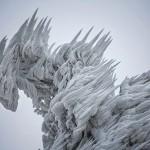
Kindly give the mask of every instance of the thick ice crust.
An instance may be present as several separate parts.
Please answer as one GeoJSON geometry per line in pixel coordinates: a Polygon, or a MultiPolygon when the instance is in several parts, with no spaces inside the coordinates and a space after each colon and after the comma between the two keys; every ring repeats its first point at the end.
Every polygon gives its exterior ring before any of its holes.
{"type": "Polygon", "coordinates": [[[35,26],[37,20],[36,16],[37,10],[30,19],[26,20],[19,30],[10,41],[7,47],[5,49],[6,38],[3,38],[0,44],[0,101],[5,108],[15,112],[18,104],[18,89],[23,90],[26,95],[32,99],[35,112],[42,115],[44,119],[42,126],[43,136],[43,144],[44,150],[101,150],[150,150],[150,72],[143,73],[142,75],[137,77],[127,78],[118,86],[114,86],[115,79],[114,70],[117,64],[114,64],[114,60],[107,60],[103,59],[103,53],[112,40],[108,33],[100,37],[103,30],[99,33],[88,43],[85,42],[92,29],[92,27],[81,41],[77,41],[78,36],[80,35],[81,31],[76,35],[70,43],[63,44],[52,51],[54,43],[48,48],[48,41],[50,29],[49,26],[51,19],[47,22],[47,18],[44,18],[35,26]],[[114,92],[118,88],[120,88],[120,93],[116,96],[114,92]]]}

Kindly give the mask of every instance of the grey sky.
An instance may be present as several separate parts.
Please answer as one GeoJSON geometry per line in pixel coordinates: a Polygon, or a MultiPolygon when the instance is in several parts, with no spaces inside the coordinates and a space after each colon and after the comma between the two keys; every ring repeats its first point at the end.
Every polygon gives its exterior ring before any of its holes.
{"type": "MultiPolygon", "coordinates": [[[[51,25],[53,27],[51,32],[50,43],[56,42],[56,45],[71,41],[74,35],[82,28],[84,29],[81,38],[87,31],[90,28],[94,25],[95,27],[89,38],[89,40],[103,28],[105,28],[104,33],[110,31],[113,38],[113,41],[106,51],[105,57],[109,59],[112,58],[122,62],[117,66],[116,72],[118,79],[117,83],[119,83],[127,76],[131,76],[139,74],[150,69],[150,58],[149,60],[150,52],[150,37],[149,39],[150,31],[150,0],[127,0],[123,1],[119,0],[53,0],[0,0],[0,40],[6,35],[8,35],[9,40],[24,21],[31,16],[37,7],[39,7],[38,16],[40,18],[48,16],[53,18],[51,25]]],[[[18,111],[14,113],[7,111],[0,105],[0,150],[34,150],[42,147],[41,138],[41,128],[42,118],[33,113],[31,101],[21,91],[18,111]]]]}

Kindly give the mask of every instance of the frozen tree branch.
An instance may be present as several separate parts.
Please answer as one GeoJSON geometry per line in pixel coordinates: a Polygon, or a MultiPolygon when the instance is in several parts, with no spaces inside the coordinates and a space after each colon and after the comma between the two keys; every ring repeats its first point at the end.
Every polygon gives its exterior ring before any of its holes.
{"type": "Polygon", "coordinates": [[[52,52],[53,44],[49,47],[48,45],[48,41],[50,30],[49,26],[51,19],[47,22],[47,18],[43,18],[36,26],[37,19],[36,17],[37,9],[31,18],[32,19],[27,19],[23,24],[18,31],[10,41],[7,47],[5,49],[6,38],[3,38],[0,44],[0,63],[0,102],[5,108],[12,111],[16,111],[18,103],[18,89],[23,90],[26,95],[32,99],[35,113],[42,115],[44,119],[42,126],[43,136],[43,144],[44,150],[102,150],[150,150],[150,71],[147,72],[137,77],[127,78],[118,86],[113,86],[116,79],[114,72],[117,63],[113,60],[106,60],[102,57],[104,52],[112,40],[109,36],[109,33],[100,37],[103,31],[101,31],[88,43],[85,42],[93,28],[90,29],[82,40],[78,42],[78,38],[82,30],[69,42],[58,47],[52,52]],[[116,96],[114,92],[118,88],[120,88],[120,93],[116,96]]]}

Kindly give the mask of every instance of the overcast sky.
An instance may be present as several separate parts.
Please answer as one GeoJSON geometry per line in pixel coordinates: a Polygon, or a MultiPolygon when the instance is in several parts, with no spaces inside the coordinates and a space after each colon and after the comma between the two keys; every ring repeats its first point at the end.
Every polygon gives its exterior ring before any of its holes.
{"type": "MultiPolygon", "coordinates": [[[[78,0],[11,0],[0,0],[0,39],[7,35],[9,40],[24,21],[34,13],[35,9],[39,7],[38,16],[40,18],[48,16],[53,18],[51,25],[52,25],[52,30],[50,39],[50,43],[56,42],[56,45],[69,42],[78,31],[82,28],[84,29],[81,38],[94,24],[94,29],[89,38],[89,40],[103,28],[105,28],[104,33],[110,31],[113,38],[113,41],[106,51],[105,57],[109,59],[112,58],[122,62],[117,66],[116,72],[118,79],[117,83],[119,83],[127,76],[131,77],[131,76],[139,74],[150,69],[150,21],[150,0],[78,0]]],[[[24,95],[23,92],[20,92],[19,106],[17,112],[14,113],[6,110],[0,105],[0,150],[36,150],[42,147],[41,131],[42,117],[36,115],[33,112],[31,100],[24,95]]]]}

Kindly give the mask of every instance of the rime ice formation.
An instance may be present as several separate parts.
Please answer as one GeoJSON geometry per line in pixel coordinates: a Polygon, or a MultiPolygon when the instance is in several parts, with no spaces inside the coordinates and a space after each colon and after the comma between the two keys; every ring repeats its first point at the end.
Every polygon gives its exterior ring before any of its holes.
{"type": "Polygon", "coordinates": [[[109,37],[109,33],[99,38],[103,32],[101,31],[87,44],[86,40],[92,29],[92,27],[81,41],[77,41],[78,36],[80,35],[81,31],[75,36],[71,42],[62,45],[58,47],[52,52],[53,43],[49,48],[48,45],[48,41],[50,29],[49,26],[51,20],[47,21],[47,18],[43,19],[36,25],[36,11],[30,20],[26,20],[19,30],[10,41],[7,47],[5,49],[6,38],[3,39],[0,44],[0,63],[0,102],[5,108],[15,112],[18,104],[18,89],[23,90],[26,95],[32,99],[35,112],[43,116],[44,120],[42,125],[43,137],[43,144],[44,150],[150,150],[150,71],[136,77],[127,78],[118,86],[114,86],[115,79],[114,70],[117,64],[114,64],[114,60],[107,60],[103,59],[103,54],[108,45],[111,43],[111,37],[109,37]],[[120,93],[116,96],[114,92],[118,88],[120,88],[120,93]]]}

